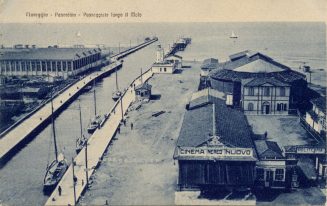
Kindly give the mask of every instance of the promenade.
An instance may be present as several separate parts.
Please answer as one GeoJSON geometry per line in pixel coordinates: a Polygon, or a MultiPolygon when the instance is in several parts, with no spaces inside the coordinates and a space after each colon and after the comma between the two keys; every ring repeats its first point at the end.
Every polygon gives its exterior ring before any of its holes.
{"type": "Polygon", "coordinates": [[[86,187],[88,181],[98,165],[101,161],[102,156],[111,140],[114,136],[123,116],[127,112],[128,108],[135,98],[134,85],[136,86],[152,77],[153,74],[151,70],[146,71],[148,72],[143,73],[142,77],[140,76],[135,79],[121,97],[116,103],[108,114],[106,114],[106,118],[100,128],[95,131],[93,135],[89,138],[87,148],[87,168],[86,163],[85,146],[74,159],[74,164],[71,164],[57,187],[51,195],[45,205],[75,205],[75,201],[77,201],[86,187]],[[75,196],[74,193],[73,171],[77,180],[75,184],[75,196]],[[58,189],[59,185],[62,189],[62,193],[59,197],[58,189]]]}

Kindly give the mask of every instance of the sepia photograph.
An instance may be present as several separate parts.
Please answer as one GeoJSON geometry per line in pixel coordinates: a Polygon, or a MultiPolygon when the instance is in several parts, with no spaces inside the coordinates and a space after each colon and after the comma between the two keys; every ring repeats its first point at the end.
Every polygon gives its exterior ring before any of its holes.
{"type": "Polygon", "coordinates": [[[326,0],[216,0],[121,0],[96,0],[56,0],[0,0],[0,206],[31,205],[257,205],[326,205],[327,154],[326,149],[326,0]]]}

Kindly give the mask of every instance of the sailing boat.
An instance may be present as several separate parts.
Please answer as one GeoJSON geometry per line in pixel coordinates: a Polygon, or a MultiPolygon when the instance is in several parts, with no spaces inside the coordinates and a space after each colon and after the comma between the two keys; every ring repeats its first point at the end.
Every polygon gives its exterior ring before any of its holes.
{"type": "Polygon", "coordinates": [[[115,102],[116,101],[120,98],[122,94],[120,90],[119,92],[118,83],[117,69],[117,67],[115,71],[116,83],[116,91],[112,94],[112,98],[115,102]]]}
{"type": "Polygon", "coordinates": [[[43,190],[44,194],[48,194],[52,192],[59,182],[68,168],[68,164],[63,154],[62,153],[58,154],[58,151],[56,139],[55,125],[53,111],[53,105],[52,94],[51,97],[51,111],[52,131],[54,141],[55,159],[51,164],[47,166],[46,173],[44,179],[44,183],[43,190]]]}
{"type": "Polygon", "coordinates": [[[82,121],[81,108],[79,103],[79,107],[80,123],[80,136],[76,141],[76,149],[75,147],[76,153],[79,153],[85,145],[87,143],[87,139],[84,137],[82,129],[82,121]]]}
{"type": "Polygon", "coordinates": [[[235,38],[235,39],[239,37],[235,35],[234,31],[232,31],[230,38],[235,38]]]}
{"type": "Polygon", "coordinates": [[[95,84],[95,79],[94,82],[94,108],[95,116],[91,121],[87,129],[88,133],[92,134],[99,126],[103,119],[105,118],[100,115],[97,115],[96,102],[95,84]]]}

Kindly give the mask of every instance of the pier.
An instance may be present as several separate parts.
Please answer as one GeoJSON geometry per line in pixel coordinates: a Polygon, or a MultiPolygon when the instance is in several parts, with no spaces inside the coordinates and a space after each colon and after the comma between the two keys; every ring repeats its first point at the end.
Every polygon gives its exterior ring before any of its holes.
{"type": "Polygon", "coordinates": [[[87,187],[90,178],[95,170],[101,163],[102,157],[108,146],[115,134],[131,103],[134,101],[135,97],[134,87],[139,85],[146,81],[153,76],[153,71],[150,69],[135,79],[124,92],[123,94],[110,111],[110,112],[105,115],[105,118],[101,125],[88,140],[87,147],[84,147],[80,152],[73,160],[73,162],[68,169],[60,182],[49,198],[45,205],[75,205],[82,194],[87,187]],[[58,188],[60,185],[62,191],[59,197],[58,188]],[[76,182],[73,182],[75,178],[76,182]]]}
{"type": "Polygon", "coordinates": [[[165,56],[167,57],[173,55],[179,51],[184,51],[187,46],[187,45],[191,43],[191,38],[180,38],[177,42],[176,41],[170,49],[165,56]]]}
{"type": "MultiPolygon", "coordinates": [[[[27,142],[39,131],[47,124],[49,119],[51,115],[51,109],[50,100],[47,100],[45,103],[38,107],[30,113],[0,134],[0,161],[1,165],[6,162],[9,158],[19,150],[23,144],[27,142]]],[[[113,57],[114,60],[113,63],[99,71],[100,72],[95,72],[79,80],[68,86],[53,96],[54,114],[56,115],[66,107],[81,91],[85,86],[89,84],[96,79],[101,78],[113,72],[122,66],[122,64],[116,60],[124,57],[154,42],[158,40],[155,38],[139,45],[124,51],[118,54],[113,57]]]]}

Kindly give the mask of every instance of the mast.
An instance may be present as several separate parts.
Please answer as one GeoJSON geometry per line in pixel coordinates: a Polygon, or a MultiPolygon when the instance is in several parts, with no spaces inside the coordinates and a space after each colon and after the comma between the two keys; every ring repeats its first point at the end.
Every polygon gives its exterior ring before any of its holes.
{"type": "Polygon", "coordinates": [[[141,84],[143,84],[143,80],[142,67],[141,70],[141,84]]]}
{"type": "Polygon", "coordinates": [[[97,114],[96,101],[96,97],[95,84],[95,78],[94,81],[94,86],[93,84],[94,90],[93,89],[94,93],[94,107],[95,117],[97,114]]]}
{"type": "Polygon", "coordinates": [[[117,67],[116,67],[115,71],[116,85],[116,91],[119,91],[118,86],[118,80],[117,67]]]}
{"type": "Polygon", "coordinates": [[[81,139],[83,135],[82,132],[82,116],[81,111],[80,100],[79,102],[79,108],[80,122],[80,135],[81,139]]]}
{"type": "Polygon", "coordinates": [[[53,100],[52,91],[51,94],[51,113],[52,129],[54,141],[55,155],[56,161],[58,161],[58,152],[56,140],[55,125],[54,117],[53,112],[54,111],[53,104],[53,100]]]}

